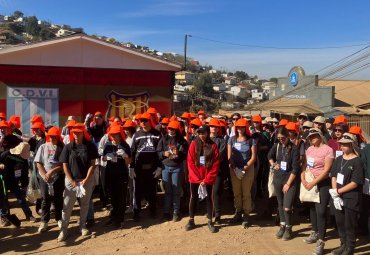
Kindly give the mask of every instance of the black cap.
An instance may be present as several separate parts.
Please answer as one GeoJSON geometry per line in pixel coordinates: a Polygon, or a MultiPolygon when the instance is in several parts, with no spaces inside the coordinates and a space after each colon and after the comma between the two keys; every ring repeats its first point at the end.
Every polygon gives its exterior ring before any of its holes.
{"type": "Polygon", "coordinates": [[[329,123],[333,124],[335,120],[333,117],[330,117],[326,119],[326,122],[329,123]]]}
{"type": "Polygon", "coordinates": [[[209,126],[205,125],[200,126],[197,130],[197,133],[206,133],[204,132],[210,133],[210,131],[209,126]]]}

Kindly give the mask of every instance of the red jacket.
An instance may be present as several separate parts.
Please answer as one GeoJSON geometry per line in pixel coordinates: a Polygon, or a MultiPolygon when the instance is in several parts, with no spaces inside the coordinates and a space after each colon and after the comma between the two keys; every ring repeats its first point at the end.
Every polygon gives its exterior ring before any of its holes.
{"type": "Polygon", "coordinates": [[[192,183],[198,183],[198,184],[204,181],[204,183],[208,185],[212,185],[215,183],[219,170],[219,166],[220,162],[219,157],[219,152],[216,144],[212,144],[212,150],[214,153],[212,166],[209,168],[204,167],[206,166],[201,166],[197,167],[195,157],[196,159],[196,141],[192,141],[189,148],[187,162],[188,162],[189,182],[192,183]]]}

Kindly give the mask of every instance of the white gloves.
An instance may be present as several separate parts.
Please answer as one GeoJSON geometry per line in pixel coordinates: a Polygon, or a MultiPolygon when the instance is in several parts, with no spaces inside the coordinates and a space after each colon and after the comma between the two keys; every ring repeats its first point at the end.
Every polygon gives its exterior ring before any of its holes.
{"type": "Polygon", "coordinates": [[[88,113],[85,118],[85,123],[90,121],[93,116],[91,113],[88,113]]]}
{"type": "Polygon", "coordinates": [[[115,157],[113,153],[107,153],[106,155],[106,159],[109,161],[113,159],[115,157]]]}
{"type": "Polygon", "coordinates": [[[136,178],[136,174],[134,168],[129,168],[129,177],[132,179],[136,178]]]}
{"type": "Polygon", "coordinates": [[[122,149],[118,149],[116,153],[117,153],[118,156],[121,156],[124,157],[122,156],[126,154],[124,150],[122,149]]]}
{"type": "Polygon", "coordinates": [[[75,189],[76,189],[76,197],[81,198],[86,195],[86,191],[83,186],[83,184],[82,186],[79,182],[78,184],[75,189]]]}
{"type": "Polygon", "coordinates": [[[337,189],[329,189],[329,192],[333,200],[334,207],[338,210],[342,210],[343,202],[342,198],[340,198],[339,193],[338,195],[337,189]]]}
{"type": "Polygon", "coordinates": [[[204,199],[207,197],[207,193],[206,186],[204,185],[199,185],[198,192],[199,199],[203,200],[204,199]]]}
{"type": "Polygon", "coordinates": [[[240,180],[242,179],[245,173],[245,171],[239,168],[235,168],[234,170],[236,177],[240,180]]]}
{"type": "Polygon", "coordinates": [[[154,178],[159,178],[160,177],[162,172],[162,168],[161,167],[157,167],[157,169],[153,172],[154,178]]]}

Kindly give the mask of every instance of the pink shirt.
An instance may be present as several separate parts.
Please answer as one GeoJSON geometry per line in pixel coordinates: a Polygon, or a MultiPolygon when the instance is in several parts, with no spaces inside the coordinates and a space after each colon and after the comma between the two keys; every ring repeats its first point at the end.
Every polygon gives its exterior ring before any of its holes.
{"type": "Polygon", "coordinates": [[[319,147],[310,146],[307,150],[306,152],[306,156],[307,166],[315,177],[317,177],[323,172],[324,168],[324,164],[326,159],[334,159],[334,155],[333,150],[332,148],[325,144],[324,144],[319,147]]]}

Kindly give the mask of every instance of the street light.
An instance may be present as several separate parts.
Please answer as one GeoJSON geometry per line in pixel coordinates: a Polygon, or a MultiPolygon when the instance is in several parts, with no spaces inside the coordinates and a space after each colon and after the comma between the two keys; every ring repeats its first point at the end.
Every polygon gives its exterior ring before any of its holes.
{"type": "Polygon", "coordinates": [[[187,38],[189,37],[193,37],[190,35],[185,34],[184,50],[184,69],[186,72],[187,64],[187,60],[186,62],[187,58],[187,38]]]}

